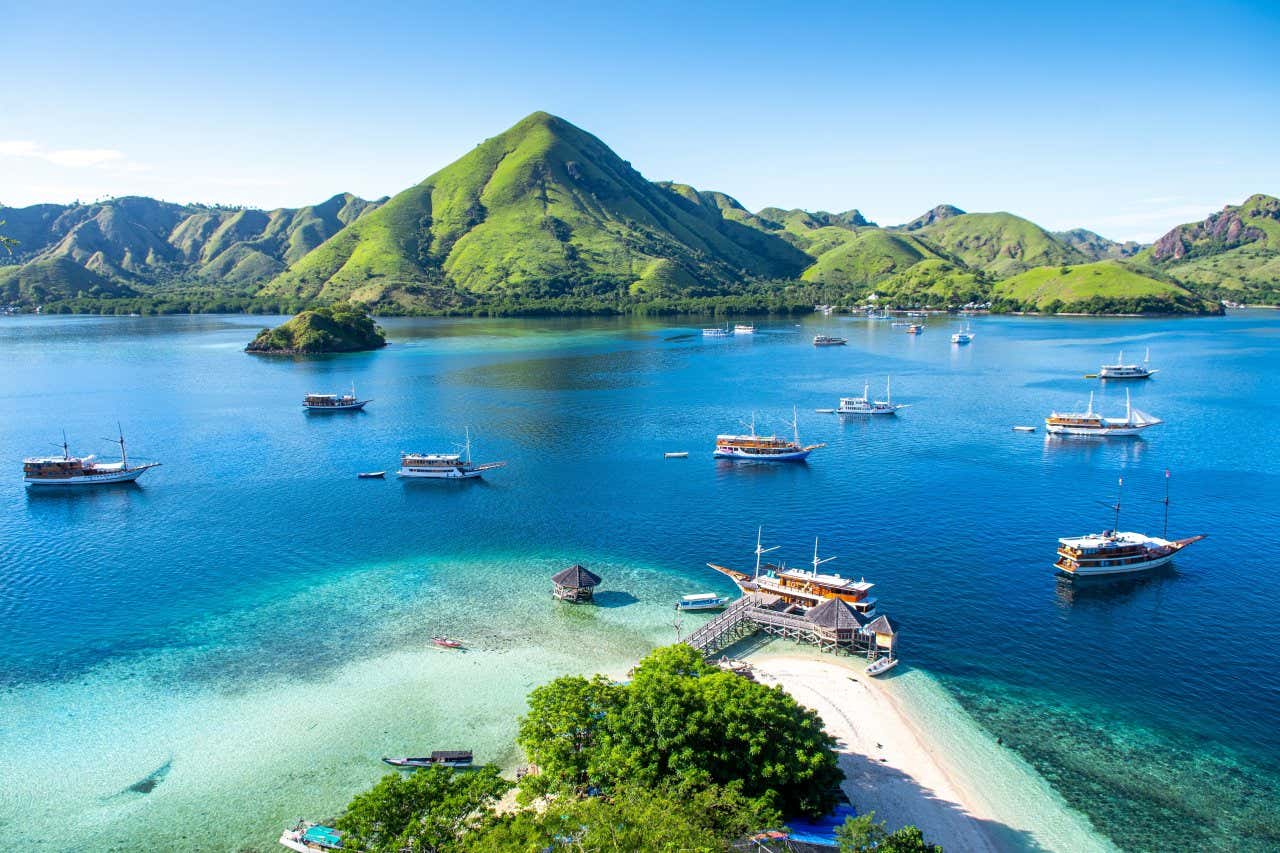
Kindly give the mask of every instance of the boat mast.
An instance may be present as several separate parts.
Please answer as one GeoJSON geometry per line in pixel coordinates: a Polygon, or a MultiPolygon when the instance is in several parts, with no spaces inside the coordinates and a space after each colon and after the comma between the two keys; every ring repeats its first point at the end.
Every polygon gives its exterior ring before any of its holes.
{"type": "Polygon", "coordinates": [[[1133,425],[1131,402],[1131,392],[1126,388],[1126,425],[1133,425]]]}
{"type": "Polygon", "coordinates": [[[465,433],[465,445],[466,463],[467,467],[471,467],[471,444],[469,434],[469,426],[464,427],[465,433]]]}
{"type": "Polygon", "coordinates": [[[117,423],[118,431],[118,439],[103,438],[103,440],[118,444],[121,449],[121,460],[123,469],[128,471],[126,447],[120,422],[117,423]]]}
{"type": "Polygon", "coordinates": [[[1166,494],[1163,501],[1164,507],[1164,528],[1162,538],[1167,539],[1168,522],[1169,502],[1170,501],[1169,490],[1170,471],[1167,468],[1165,472],[1166,488],[1166,494]]]}
{"type": "Polygon", "coordinates": [[[886,379],[886,403],[891,406],[892,405],[891,394],[891,377],[887,376],[886,379]]]}
{"type": "Polygon", "coordinates": [[[70,461],[69,448],[64,428],[63,433],[63,441],[61,445],[64,452],[64,461],[70,461]]]}
{"type": "Polygon", "coordinates": [[[813,568],[812,574],[815,578],[818,573],[818,566],[826,562],[836,559],[836,557],[822,558],[821,560],[818,555],[818,537],[815,537],[815,541],[813,561],[812,560],[813,568]]]}
{"type": "Polygon", "coordinates": [[[1088,408],[1086,413],[1086,417],[1092,417],[1094,413],[1093,408],[1094,393],[1091,390],[1090,394],[1088,408]]]}
{"type": "Polygon", "coordinates": [[[756,560],[754,579],[758,579],[760,568],[761,556],[766,553],[776,550],[781,546],[774,546],[766,549],[762,547],[762,526],[758,528],[757,546],[755,550],[756,560]]]}
{"type": "Polygon", "coordinates": [[[1115,514],[1115,518],[1112,531],[1114,533],[1118,532],[1118,523],[1121,506],[1121,499],[1123,484],[1123,476],[1118,479],[1118,489],[1116,502],[1113,507],[1115,514]]]}
{"type": "Polygon", "coordinates": [[[793,404],[793,440],[796,445],[800,444],[798,433],[798,416],[796,407],[793,404]]]}

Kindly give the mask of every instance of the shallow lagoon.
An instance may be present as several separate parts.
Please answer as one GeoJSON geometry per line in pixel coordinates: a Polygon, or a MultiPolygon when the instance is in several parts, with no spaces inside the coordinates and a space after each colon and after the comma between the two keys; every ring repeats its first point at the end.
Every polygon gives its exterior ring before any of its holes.
{"type": "Polygon", "coordinates": [[[106,838],[114,848],[269,849],[283,824],[300,815],[327,817],[381,773],[381,754],[469,746],[481,759],[514,764],[511,735],[527,689],[562,671],[623,670],[651,645],[675,639],[670,603],[682,592],[731,589],[705,562],[748,563],[757,524],[793,563],[807,560],[816,534],[841,571],[874,579],[883,609],[902,623],[904,656],[937,693],[919,708],[960,706],[1123,848],[1280,846],[1277,589],[1268,551],[1280,513],[1277,439],[1280,316],[1241,311],[1227,317],[1175,320],[978,318],[973,345],[954,348],[940,318],[919,339],[884,324],[838,318],[760,319],[754,338],[711,341],[667,320],[386,321],[393,345],[378,353],[307,359],[255,358],[239,351],[265,318],[5,318],[1,321],[0,450],[15,474],[0,490],[0,612],[7,630],[0,652],[0,827],[28,848],[59,850],[106,838]],[[1106,527],[1119,473],[1127,480],[1123,526],[1160,532],[1165,467],[1174,471],[1171,533],[1210,532],[1168,572],[1142,581],[1071,587],[1050,573],[1055,537],[1106,527]],[[1097,395],[1104,413],[1122,409],[1124,389],[1082,379],[1123,345],[1133,357],[1150,345],[1160,375],[1130,386],[1136,405],[1168,421],[1137,441],[1069,443],[1009,430],[1097,395]],[[132,454],[165,462],[136,487],[79,495],[26,495],[17,476],[17,459],[46,451],[65,426],[74,450],[106,453],[115,419],[122,419],[132,454]],[[803,439],[828,443],[807,465],[772,467],[713,462],[711,441],[755,412],[762,429],[787,430],[795,404],[803,439]],[[357,470],[393,469],[400,450],[448,450],[470,425],[478,458],[510,461],[482,484],[357,481],[357,470]],[[899,419],[866,423],[813,413],[893,373],[899,419]],[[574,608],[550,602],[547,577],[576,559],[604,576],[602,607],[574,608]],[[295,404],[304,392],[346,388],[375,398],[364,415],[304,415],[295,404]],[[458,655],[429,645],[438,631],[465,638],[471,649],[458,655]],[[807,338],[825,330],[850,337],[847,348],[813,349],[807,338]],[[689,460],[663,460],[665,450],[690,450],[689,460]],[[151,777],[149,794],[129,789],[151,777]]]}

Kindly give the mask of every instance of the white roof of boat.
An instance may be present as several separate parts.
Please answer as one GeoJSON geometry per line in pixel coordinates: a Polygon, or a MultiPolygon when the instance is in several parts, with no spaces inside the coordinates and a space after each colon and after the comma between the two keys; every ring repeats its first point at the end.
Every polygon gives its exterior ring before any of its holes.
{"type": "Polygon", "coordinates": [[[402,455],[406,458],[431,461],[457,461],[461,458],[461,454],[456,453],[450,454],[432,454],[410,453],[406,453],[402,455]]]}
{"type": "Polygon", "coordinates": [[[870,590],[875,584],[864,580],[855,581],[837,574],[813,574],[812,571],[799,568],[778,569],[778,574],[809,581],[827,586],[836,587],[853,590],[864,591],[870,590]]]}
{"type": "Polygon", "coordinates": [[[1119,546],[1146,545],[1163,545],[1168,544],[1167,540],[1129,531],[1131,532],[1120,532],[1088,534],[1082,536],[1060,538],[1059,542],[1064,545],[1075,548],[1090,549],[1119,546]]]}
{"type": "Polygon", "coordinates": [[[683,601],[703,601],[718,600],[721,596],[715,593],[699,593],[681,596],[683,601]]]}
{"type": "Polygon", "coordinates": [[[775,435],[741,435],[721,434],[717,436],[717,441],[777,441],[781,440],[775,435]]]}

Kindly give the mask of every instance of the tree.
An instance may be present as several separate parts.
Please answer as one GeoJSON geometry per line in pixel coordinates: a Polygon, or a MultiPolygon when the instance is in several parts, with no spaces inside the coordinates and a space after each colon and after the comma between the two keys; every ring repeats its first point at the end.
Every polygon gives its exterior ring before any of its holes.
{"type": "MultiPolygon", "coordinates": [[[[12,254],[13,247],[18,245],[18,241],[16,239],[8,237],[0,233],[0,248],[5,249],[8,254],[12,254]]],[[[5,221],[0,220],[0,229],[5,225],[5,221]]]]}
{"type": "Polygon", "coordinates": [[[522,720],[518,742],[543,773],[527,782],[529,793],[596,788],[607,794],[622,786],[681,786],[690,791],[700,786],[740,784],[743,796],[780,808],[785,814],[823,815],[835,804],[834,792],[841,778],[832,740],[815,713],[800,706],[784,691],[751,682],[707,664],[693,648],[682,644],[655,650],[638,665],[628,685],[612,685],[603,680],[559,679],[530,696],[530,713],[522,720]]]}
{"type": "Polygon", "coordinates": [[[761,828],[780,825],[779,814],[742,795],[740,785],[706,786],[694,790],[680,787],[650,789],[634,786],[620,788],[608,796],[584,798],[560,797],[552,800],[541,812],[529,810],[495,818],[468,835],[461,849],[489,853],[524,853],[531,850],[555,850],[627,853],[645,851],[729,851],[732,843],[761,828]]]}
{"type": "Polygon", "coordinates": [[[469,828],[486,817],[494,804],[511,786],[491,765],[467,772],[456,772],[450,768],[437,766],[418,770],[409,775],[389,774],[369,790],[355,797],[334,826],[343,834],[344,847],[374,853],[435,853],[453,849],[469,828]]]}
{"type": "Polygon", "coordinates": [[[927,842],[918,828],[914,826],[904,826],[890,834],[886,831],[884,822],[875,822],[873,811],[863,815],[849,818],[835,831],[840,853],[910,853],[942,853],[942,847],[927,842]]]}

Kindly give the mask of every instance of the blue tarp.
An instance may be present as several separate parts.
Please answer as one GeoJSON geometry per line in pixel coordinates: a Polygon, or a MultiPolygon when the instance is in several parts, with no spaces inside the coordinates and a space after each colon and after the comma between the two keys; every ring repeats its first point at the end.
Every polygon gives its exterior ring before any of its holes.
{"type": "Polygon", "coordinates": [[[303,841],[305,842],[318,844],[330,847],[341,847],[340,834],[332,828],[317,825],[309,828],[303,833],[303,841]]]}
{"type": "Polygon", "coordinates": [[[790,830],[790,836],[793,841],[813,844],[835,846],[836,840],[835,830],[845,823],[846,819],[856,816],[856,811],[848,803],[839,805],[831,814],[815,820],[807,819],[793,819],[787,821],[787,826],[790,830]]]}

